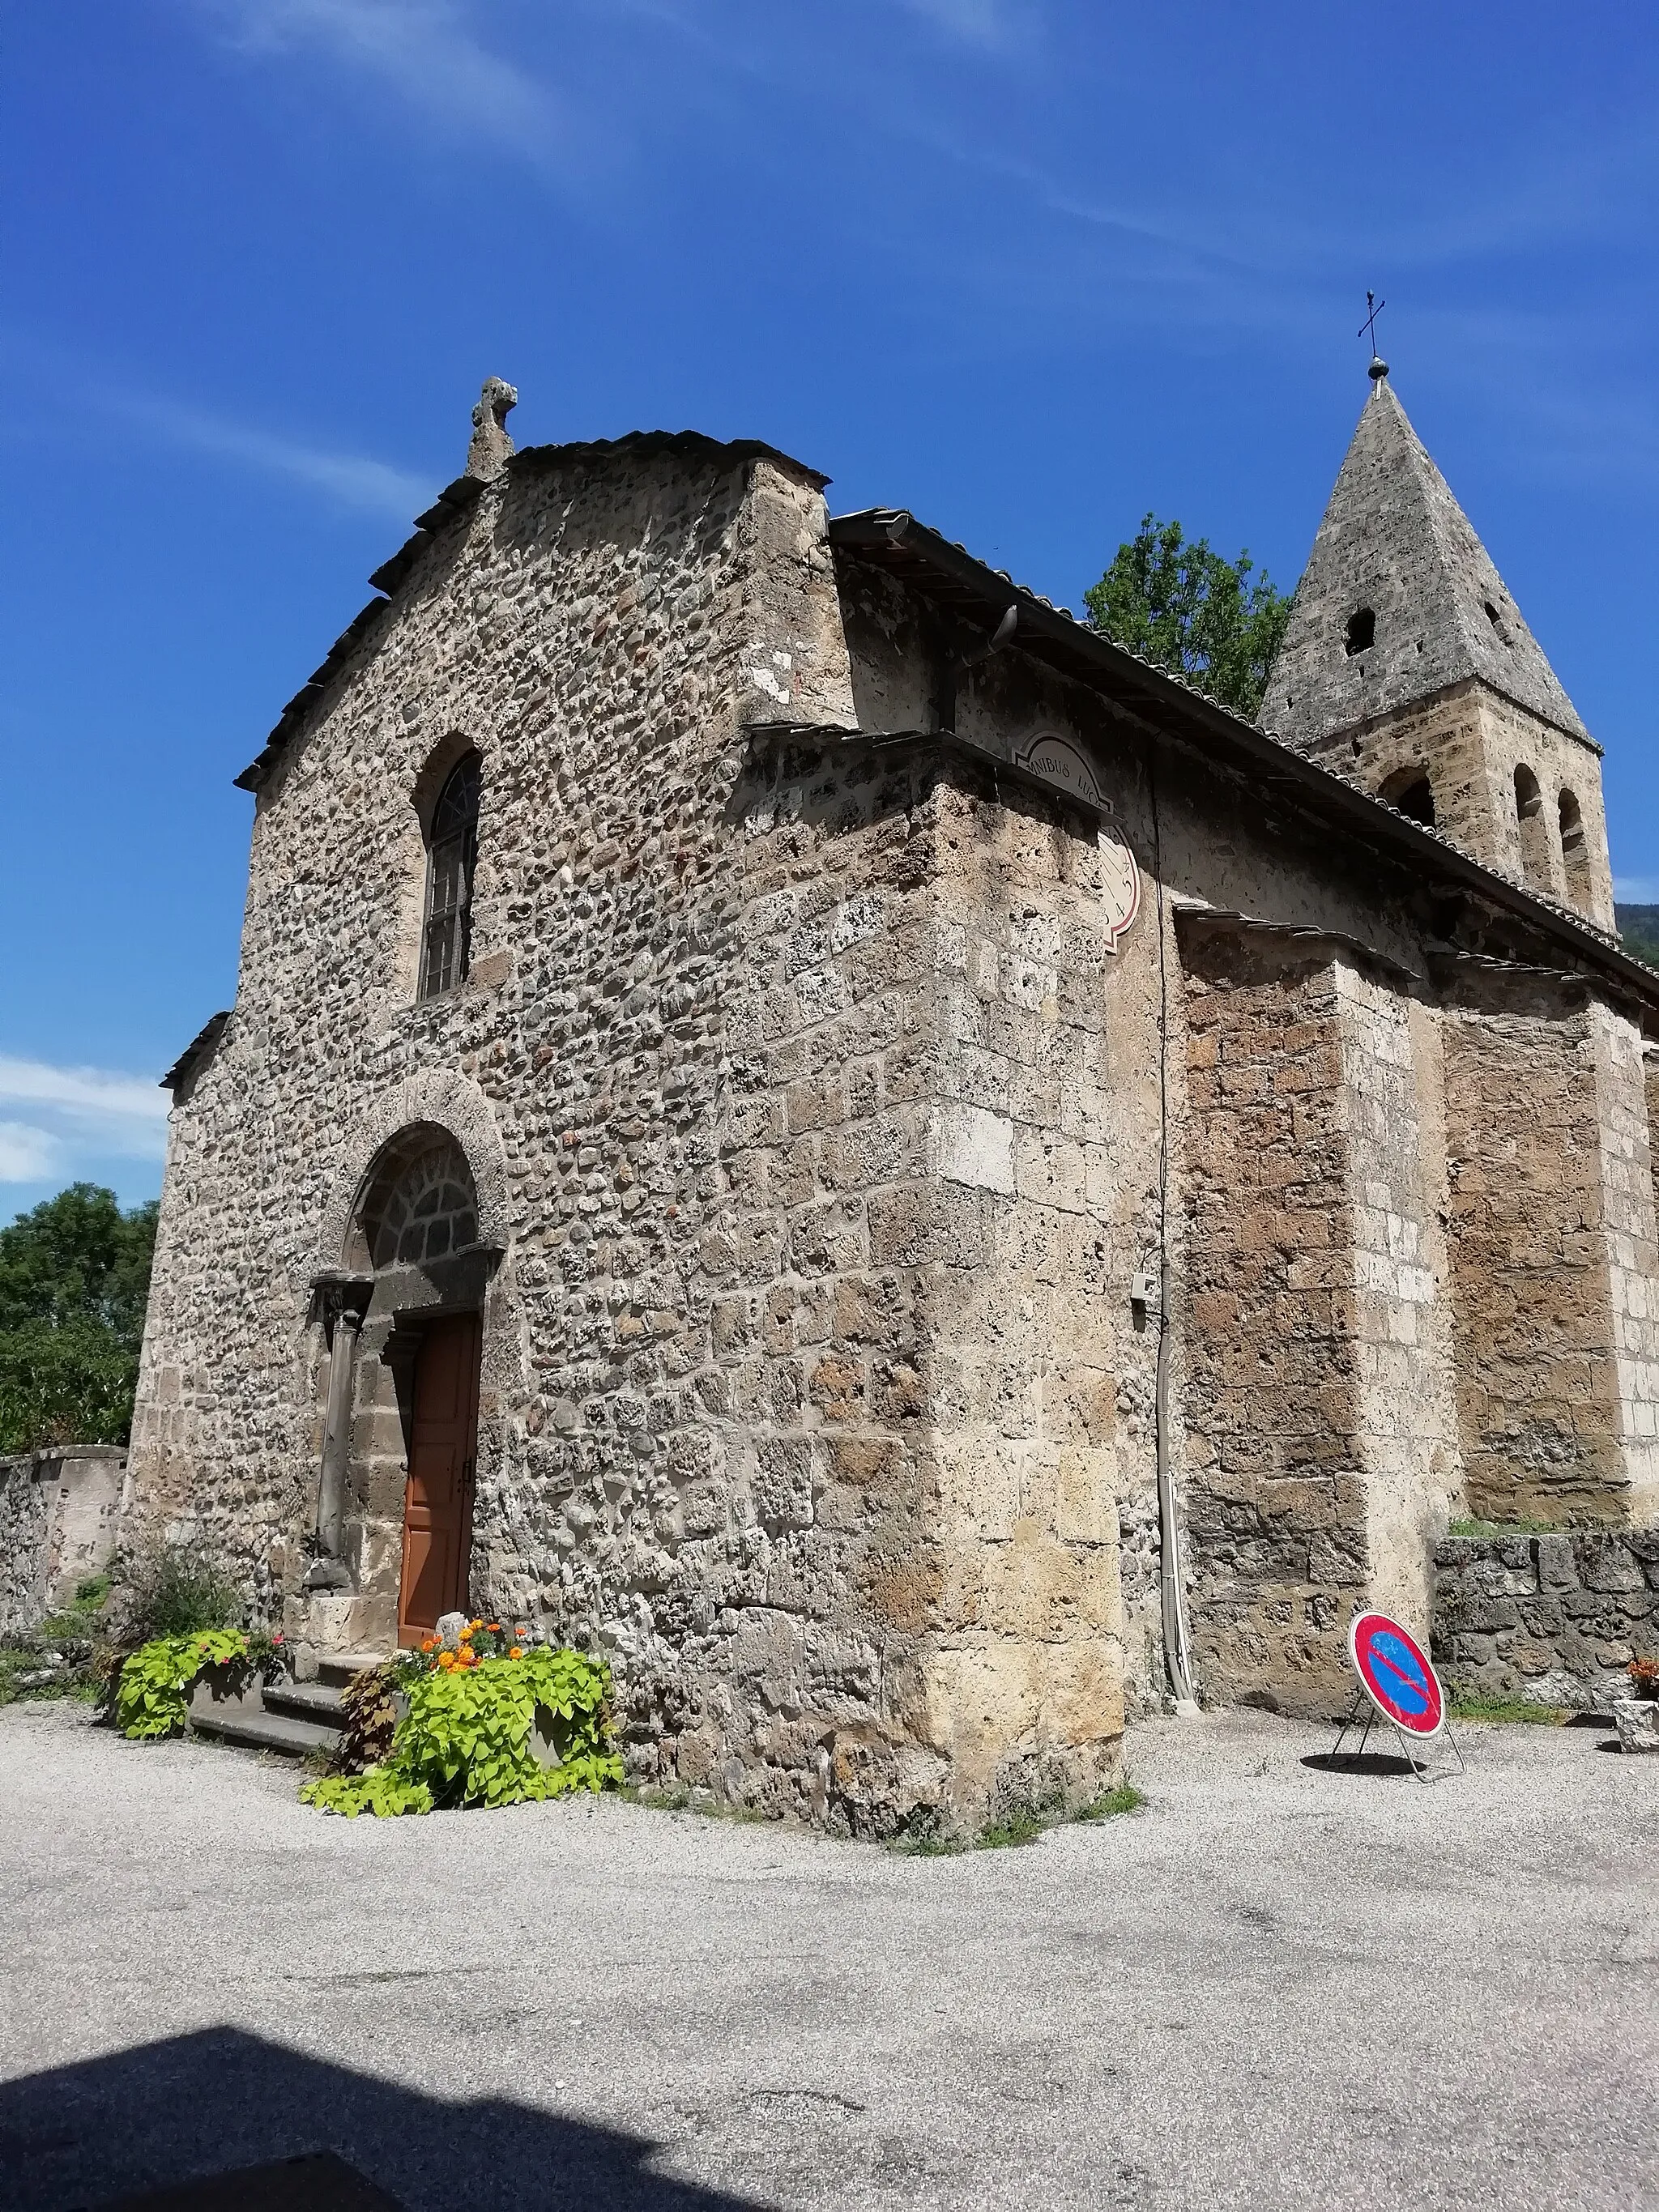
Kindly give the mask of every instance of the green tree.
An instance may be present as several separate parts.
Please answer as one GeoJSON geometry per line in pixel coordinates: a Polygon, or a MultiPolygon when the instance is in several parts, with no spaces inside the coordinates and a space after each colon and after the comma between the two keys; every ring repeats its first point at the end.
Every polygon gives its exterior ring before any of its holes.
{"type": "Polygon", "coordinates": [[[1288,623],[1291,597],[1279,593],[1264,572],[1253,578],[1254,564],[1245,550],[1232,562],[1213,551],[1206,540],[1188,541],[1178,521],[1164,523],[1149,512],[1134,539],[1122,543],[1104,574],[1085,595],[1090,623],[1098,632],[1185,679],[1221,702],[1253,719],[1259,709],[1269,671],[1288,623]]]}
{"type": "Polygon", "coordinates": [[[1626,949],[1650,965],[1659,965],[1659,906],[1621,904],[1615,908],[1616,921],[1626,949]]]}
{"type": "Polygon", "coordinates": [[[125,1441],[129,1434],[158,1212],[154,1200],[124,1213],[112,1191],[77,1182],[0,1231],[0,1450],[21,1450],[54,1443],[125,1441]]]}

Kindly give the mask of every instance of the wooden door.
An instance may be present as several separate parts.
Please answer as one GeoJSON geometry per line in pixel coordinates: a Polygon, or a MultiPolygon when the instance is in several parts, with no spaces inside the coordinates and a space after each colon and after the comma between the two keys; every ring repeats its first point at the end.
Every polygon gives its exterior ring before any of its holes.
{"type": "Polygon", "coordinates": [[[398,1614],[398,1644],[411,1646],[432,1631],[441,1614],[466,1607],[481,1341],[480,1316],[471,1313],[435,1320],[425,1331],[416,1358],[409,1474],[405,1494],[403,1555],[398,1614]]]}

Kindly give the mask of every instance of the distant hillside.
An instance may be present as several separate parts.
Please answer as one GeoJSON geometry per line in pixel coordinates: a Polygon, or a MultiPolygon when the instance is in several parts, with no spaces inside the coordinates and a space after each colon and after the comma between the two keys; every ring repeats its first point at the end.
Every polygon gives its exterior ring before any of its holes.
{"type": "Polygon", "coordinates": [[[1615,908],[1617,923],[1628,951],[1652,964],[1659,966],[1659,905],[1618,905],[1615,908]]]}

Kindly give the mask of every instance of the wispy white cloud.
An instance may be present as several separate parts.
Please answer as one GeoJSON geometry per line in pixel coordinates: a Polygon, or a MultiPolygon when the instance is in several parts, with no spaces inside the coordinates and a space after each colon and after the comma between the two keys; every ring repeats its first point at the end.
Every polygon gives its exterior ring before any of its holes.
{"type": "Polygon", "coordinates": [[[90,390],[89,403],[136,424],[167,444],[247,467],[319,490],[341,507],[386,514],[404,521],[430,497],[430,481],[374,458],[315,446],[169,401],[118,390],[90,390]]]}
{"type": "Polygon", "coordinates": [[[59,1148],[55,1139],[46,1132],[25,1123],[0,1120],[0,1183],[11,1182],[27,1183],[48,1180],[58,1172],[59,1148]]]}
{"type": "Polygon", "coordinates": [[[165,1156],[167,1098],[155,1082],[140,1077],[89,1067],[65,1067],[0,1054],[0,1105],[27,1109],[29,1119],[0,1119],[0,1182],[32,1182],[74,1173],[78,1163],[93,1158],[160,1159],[165,1156]]]}
{"type": "Polygon", "coordinates": [[[194,0],[240,52],[262,58],[314,52],[376,81],[447,136],[493,141],[544,172],[570,181],[601,158],[602,143],[587,121],[548,82],[488,46],[475,28],[472,10],[461,0],[194,0]]]}
{"type": "Polygon", "coordinates": [[[337,508],[387,516],[404,524],[431,499],[433,480],[368,455],[321,445],[138,389],[101,363],[77,362],[37,331],[0,327],[0,363],[30,377],[50,372],[55,390],[88,413],[129,424],[152,441],[277,478],[316,492],[337,508]]]}

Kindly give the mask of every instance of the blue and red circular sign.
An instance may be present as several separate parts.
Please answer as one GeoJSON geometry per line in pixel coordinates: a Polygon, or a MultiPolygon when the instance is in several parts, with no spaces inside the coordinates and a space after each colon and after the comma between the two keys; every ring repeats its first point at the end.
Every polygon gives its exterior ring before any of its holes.
{"type": "Polygon", "coordinates": [[[1364,1612],[1353,1620],[1349,1636],[1350,1657],[1365,1690],[1382,1714],[1403,1731],[1425,1739],[1438,1733],[1445,1719],[1443,1695],[1431,1664],[1408,1631],[1386,1615],[1364,1612]]]}

